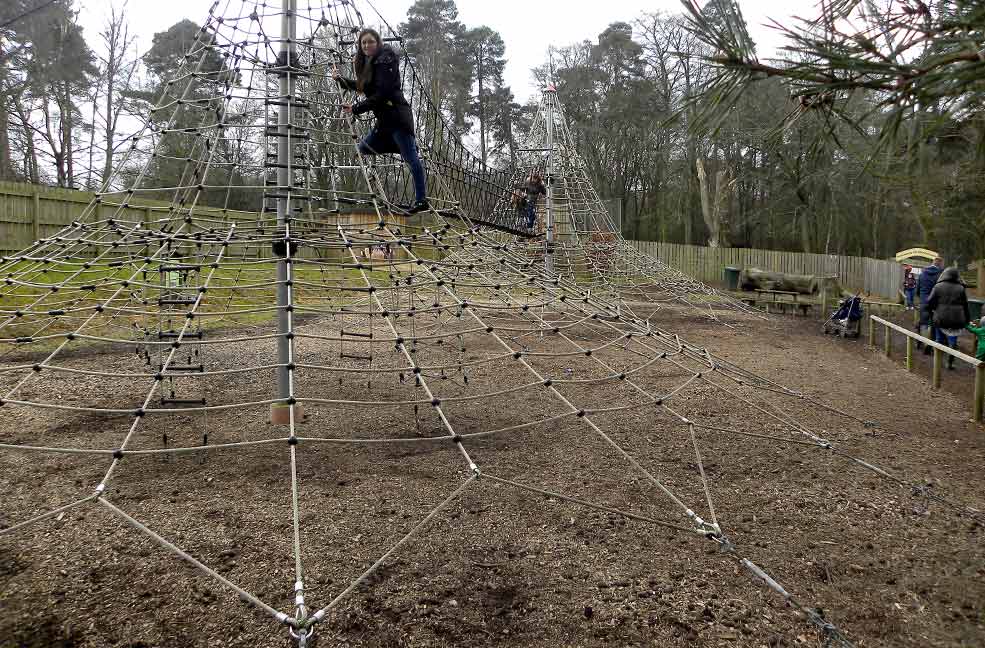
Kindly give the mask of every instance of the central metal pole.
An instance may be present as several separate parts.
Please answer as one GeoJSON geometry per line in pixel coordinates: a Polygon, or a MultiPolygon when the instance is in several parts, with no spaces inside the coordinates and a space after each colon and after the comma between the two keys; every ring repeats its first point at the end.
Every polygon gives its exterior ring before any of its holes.
{"type": "Polygon", "coordinates": [[[546,180],[547,184],[545,238],[545,270],[550,275],[554,275],[554,241],[555,237],[554,226],[553,197],[553,168],[554,146],[554,108],[556,101],[556,90],[554,84],[549,84],[546,90],[548,107],[547,114],[547,149],[546,180]]]}
{"type": "MultiPolygon", "coordinates": [[[[286,234],[290,234],[290,216],[292,208],[291,194],[293,187],[293,150],[291,121],[295,87],[295,77],[287,71],[296,59],[296,0],[283,0],[283,10],[281,24],[281,40],[277,66],[279,70],[279,95],[277,162],[277,230],[286,234]]],[[[277,264],[277,328],[278,332],[277,349],[278,364],[277,375],[278,398],[286,400],[291,396],[290,372],[287,365],[291,362],[291,340],[286,336],[291,330],[291,314],[288,310],[291,300],[291,288],[287,285],[292,271],[288,261],[290,255],[289,244],[285,244],[277,264]]],[[[278,403],[272,411],[272,422],[284,424],[290,421],[289,405],[278,403]]]]}

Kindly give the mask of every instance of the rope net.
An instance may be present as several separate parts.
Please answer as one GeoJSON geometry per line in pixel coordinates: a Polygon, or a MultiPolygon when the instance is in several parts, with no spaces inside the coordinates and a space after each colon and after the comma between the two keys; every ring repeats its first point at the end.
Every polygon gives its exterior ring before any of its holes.
{"type": "MultiPolygon", "coordinates": [[[[659,325],[655,313],[744,317],[743,306],[630,247],[614,230],[573,145],[555,92],[546,92],[528,143],[530,152],[515,169],[485,168],[456,138],[428,91],[434,83],[405,62],[401,70],[428,173],[429,212],[407,215],[413,184],[396,156],[360,157],[355,148],[372,121],[343,115],[339,107],[353,99],[330,78],[333,64],[348,71],[360,27],[378,25],[388,44],[400,49],[398,36],[362,2],[302,2],[292,12],[297,26],[282,28],[288,14],[257,1],[218,1],[108,185],[69,228],[2,262],[0,294],[0,398],[3,456],[72,455],[99,469],[94,482],[58,494],[58,505],[6,523],[0,536],[23,533],[74,508],[96,506],[283,625],[301,646],[333,619],[333,611],[425,530],[440,535],[435,523],[464,496],[516,501],[533,494],[714,542],[735,564],[784,599],[834,645],[850,645],[837,628],[791,594],[730,539],[701,451],[757,438],[832,455],[899,485],[903,481],[844,452],[788,412],[810,408],[841,421],[845,439],[864,422],[732,364],[659,325]],[[292,559],[291,602],[265,600],[170,538],[116,497],[132,463],[152,461],[162,475],[180,455],[223,456],[249,471],[260,469],[250,458],[276,450],[287,471],[271,483],[291,502],[282,542],[292,559]],[[350,573],[349,580],[329,600],[309,601],[306,563],[326,542],[304,527],[315,502],[305,497],[305,459],[322,461],[326,447],[338,461],[356,464],[372,449],[414,458],[432,469],[436,488],[423,515],[350,573]],[[551,209],[556,210],[553,272],[548,272],[545,243],[506,202],[514,186],[540,167],[549,167],[551,209]],[[587,487],[591,466],[517,466],[545,447],[584,446],[626,475],[635,495],[587,487]],[[658,465],[636,458],[642,437],[653,434],[664,444],[667,460],[658,465]],[[547,119],[554,121],[553,152],[545,162],[543,135],[547,119]],[[141,221],[126,216],[135,204],[146,208],[141,221]],[[268,415],[282,426],[249,425],[268,415]]],[[[362,555],[339,538],[339,550],[362,555]]]]}
{"type": "MultiPolygon", "coordinates": [[[[740,314],[749,317],[762,317],[761,313],[728,294],[716,290],[657,259],[643,253],[623,237],[591,182],[587,165],[578,151],[556,91],[551,84],[542,94],[538,109],[510,177],[511,187],[524,187],[530,174],[538,174],[547,179],[549,188],[547,199],[539,202],[531,238],[517,238],[514,244],[522,248],[525,258],[542,263],[551,256],[550,274],[559,274],[598,294],[621,303],[621,308],[644,306],[651,308],[686,308],[716,321],[728,321],[728,315],[740,314]]],[[[506,220],[508,212],[516,210],[506,194],[494,208],[494,219],[506,220]]]]}

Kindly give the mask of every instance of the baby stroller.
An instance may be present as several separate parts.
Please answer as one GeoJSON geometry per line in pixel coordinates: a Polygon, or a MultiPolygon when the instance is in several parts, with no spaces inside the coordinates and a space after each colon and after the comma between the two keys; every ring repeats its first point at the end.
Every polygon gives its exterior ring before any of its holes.
{"type": "Polygon", "coordinates": [[[863,315],[862,302],[862,297],[858,294],[843,300],[839,306],[823,324],[822,329],[824,334],[831,333],[846,338],[850,337],[857,338],[860,334],[860,323],[863,315]]]}

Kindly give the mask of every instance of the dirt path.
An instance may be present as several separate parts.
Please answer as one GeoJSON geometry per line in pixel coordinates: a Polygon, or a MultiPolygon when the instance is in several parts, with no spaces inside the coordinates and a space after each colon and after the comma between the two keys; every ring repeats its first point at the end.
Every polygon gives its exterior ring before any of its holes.
{"type": "MultiPolygon", "coordinates": [[[[929,390],[928,381],[865,349],[862,342],[830,338],[799,317],[745,323],[736,329],[662,310],[652,321],[704,345],[725,359],[879,426],[873,427],[799,399],[742,387],[726,394],[715,376],[669,399],[669,408],[721,427],[697,432],[718,518],[739,551],[768,571],[799,600],[814,604],[860,646],[972,646],[985,644],[985,552],[979,523],[926,496],[929,492],[980,510],[985,506],[985,430],[969,421],[964,397],[929,390]],[[830,450],[725,432],[735,430],[791,436],[789,430],[750,402],[795,420],[839,449],[925,488],[901,486],[830,450]],[[900,406],[903,395],[924,406],[900,406]]],[[[777,597],[704,539],[480,479],[331,613],[318,628],[320,646],[559,646],[815,646],[818,636],[777,597]]],[[[94,504],[0,540],[0,646],[288,646],[288,633],[94,504]]],[[[266,602],[293,612],[292,521],[286,445],[268,445],[201,456],[127,458],[121,463],[108,498],[159,533],[266,602]]],[[[324,606],[468,477],[454,446],[300,444],[301,541],[309,606],[324,606]]],[[[668,520],[679,514],[656,489],[575,418],[527,430],[472,439],[468,451],[485,472],[640,514],[668,520]]],[[[90,492],[107,468],[106,458],[2,452],[0,458],[3,527],[90,492]]],[[[663,410],[637,409],[594,416],[608,435],[682,498],[702,508],[704,499],[688,431],[663,410]]],[[[113,448],[130,418],[7,408],[0,410],[0,442],[113,448]]],[[[413,437],[440,432],[435,417],[312,406],[302,436],[413,437]]],[[[467,434],[551,414],[532,388],[503,399],[471,402],[448,410],[457,430],[467,434]]],[[[208,418],[211,443],[279,437],[259,408],[208,418]]],[[[433,380],[448,397],[518,385],[511,371],[492,365],[474,372],[466,386],[453,374],[433,380]]],[[[395,378],[357,386],[311,375],[302,382],[308,395],[378,394],[381,399],[408,387],[395,378]]],[[[171,431],[173,444],[200,444],[202,421],[177,416],[148,424],[136,447],[159,448],[161,431],[171,431]]],[[[570,383],[564,393],[587,408],[629,402],[625,391],[570,383]]],[[[39,383],[36,398],[94,399],[80,382],[39,383]]],[[[222,368],[267,352],[260,343],[226,346],[209,360],[222,368]]],[[[655,392],[680,383],[682,373],[660,370],[639,381],[655,392]]],[[[571,361],[544,368],[557,376],[591,377],[588,365],[571,361]]],[[[252,386],[234,375],[210,387],[232,399],[252,386]]],[[[124,368],[133,354],[102,355],[99,366],[124,368]]],[[[301,352],[310,361],[333,353],[311,342],[301,352]]],[[[614,347],[606,359],[617,364],[635,360],[614,347]]]]}

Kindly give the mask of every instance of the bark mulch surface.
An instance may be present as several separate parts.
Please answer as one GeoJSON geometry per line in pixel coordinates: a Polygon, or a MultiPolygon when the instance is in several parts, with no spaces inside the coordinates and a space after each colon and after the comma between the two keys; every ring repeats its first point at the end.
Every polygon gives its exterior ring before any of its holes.
{"type": "MultiPolygon", "coordinates": [[[[713,370],[679,390],[663,405],[590,414],[605,438],[577,417],[465,440],[464,448],[485,473],[629,512],[688,526],[680,508],[611,446],[616,443],[696,513],[711,520],[691,436],[675,413],[713,428],[694,429],[717,518],[738,551],[768,572],[799,601],[816,608],[858,646],[979,646],[985,644],[985,553],[982,527],[972,512],[985,506],[985,430],[970,421],[967,402],[853,342],[831,337],[796,317],[740,322],[735,328],[662,308],[651,321],[755,373],[806,395],[805,399],[731,383],[713,370]],[[778,439],[810,441],[788,423],[832,442],[838,451],[778,439]],[[878,466],[906,484],[884,477],[847,456],[878,466]]],[[[706,538],[478,478],[328,613],[315,632],[319,646],[820,646],[822,638],[784,600],[706,538]]],[[[287,630],[181,560],[96,501],[0,537],[0,647],[290,646],[287,630]]],[[[196,454],[127,456],[107,481],[106,499],[200,561],[277,609],[292,615],[295,575],[289,446],[279,442],[196,454]]],[[[297,447],[300,541],[307,604],[320,610],[469,478],[468,464],[452,443],[338,444],[302,441],[297,447]]],[[[454,396],[508,391],[533,380],[512,361],[476,365],[467,382],[453,369],[429,372],[428,383],[447,401],[447,418],[459,434],[492,430],[563,413],[567,408],[539,386],[474,400],[454,401],[454,396]]],[[[1,451],[0,456],[0,529],[88,495],[106,475],[112,456],[1,451]]],[[[0,443],[107,449],[118,447],[135,420],[129,415],[7,406],[0,409],[0,443]]],[[[285,430],[265,423],[267,404],[208,413],[147,416],[137,426],[127,448],[144,449],[202,444],[285,438],[285,430]]],[[[309,404],[299,436],[416,439],[446,433],[433,409],[309,404]]],[[[687,380],[694,363],[659,362],[623,381],[557,383],[558,390],[577,407],[593,409],[639,402],[639,390],[665,395],[687,380]]],[[[140,401],[148,381],[43,372],[17,395],[24,400],[83,405],[119,403],[125,393],[140,401]]],[[[298,371],[298,395],[343,400],[422,398],[408,377],[377,374],[371,381],[304,369],[298,371]]],[[[591,358],[529,356],[541,374],[576,380],[598,378],[598,359],[618,369],[641,365],[631,346],[611,345],[591,358]]],[[[273,376],[262,372],[203,377],[211,403],[273,397],[273,376]]],[[[212,347],[203,362],[216,369],[263,363],[275,356],[266,339],[212,347]]],[[[139,357],[107,348],[77,355],[77,366],[109,372],[132,370],[139,357]]],[[[431,365],[503,352],[478,337],[466,349],[419,350],[419,360],[431,365]]],[[[299,344],[299,363],[337,364],[338,347],[308,339],[299,344]]],[[[547,336],[522,340],[530,350],[562,348],[547,336]]],[[[6,393],[15,377],[0,372],[0,392],[6,393]]],[[[607,340],[585,333],[577,342],[591,346],[607,340]]],[[[373,360],[382,369],[399,358],[373,360]]]]}

